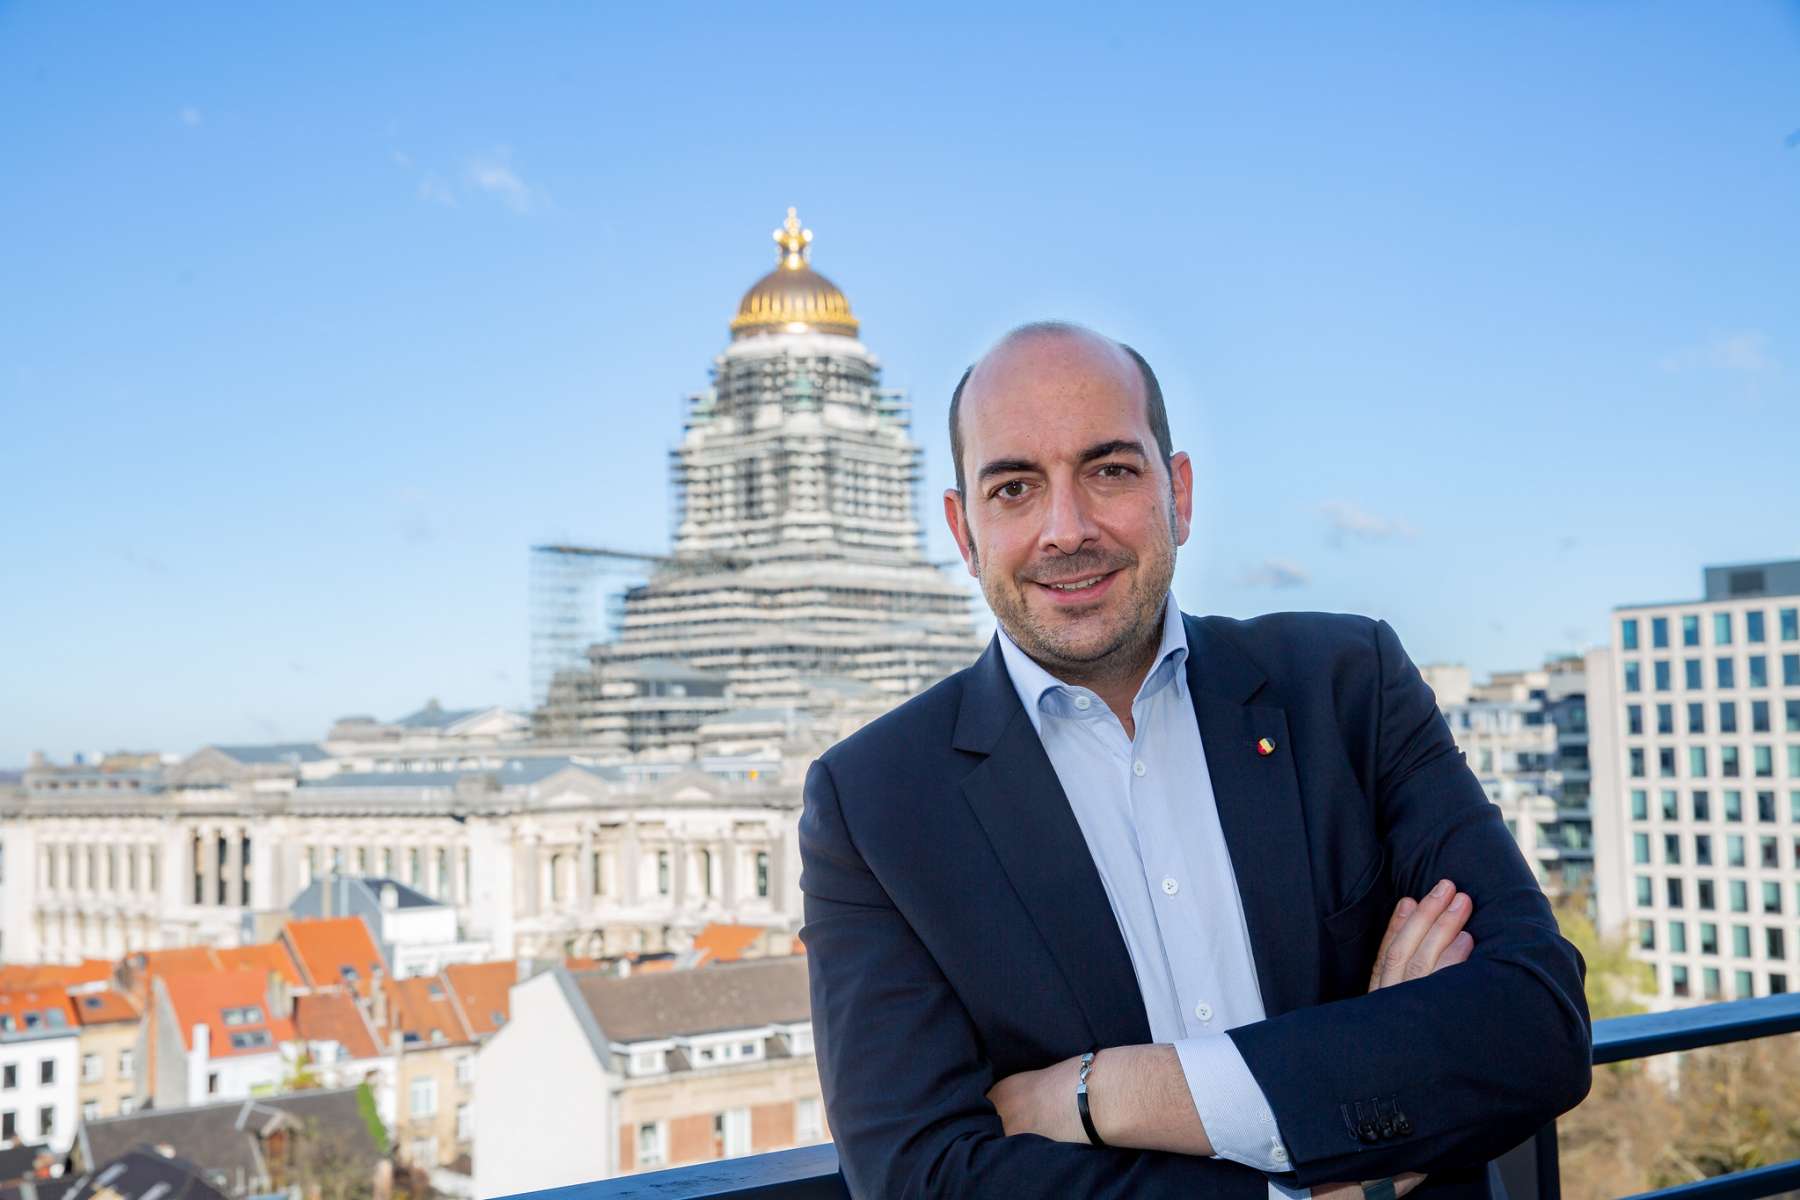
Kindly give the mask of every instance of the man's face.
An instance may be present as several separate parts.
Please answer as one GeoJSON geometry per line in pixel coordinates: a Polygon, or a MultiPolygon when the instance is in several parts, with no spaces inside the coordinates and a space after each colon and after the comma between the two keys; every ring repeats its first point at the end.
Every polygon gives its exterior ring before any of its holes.
{"type": "Polygon", "coordinates": [[[1142,376],[1133,360],[1114,344],[1089,333],[1023,335],[999,346],[978,365],[964,388],[960,414],[966,493],[945,492],[946,519],[996,618],[1022,649],[1065,680],[1092,678],[1133,667],[1156,635],[1161,606],[1172,579],[1176,548],[1187,539],[1191,514],[1191,466],[1186,453],[1176,453],[1165,469],[1148,421],[1142,376]]]}

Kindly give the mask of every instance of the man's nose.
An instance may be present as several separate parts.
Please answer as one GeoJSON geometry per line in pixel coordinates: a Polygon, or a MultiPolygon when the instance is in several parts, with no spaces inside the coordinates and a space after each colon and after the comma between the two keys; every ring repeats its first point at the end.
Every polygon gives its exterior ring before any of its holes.
{"type": "Polygon", "coordinates": [[[1098,529],[1094,521],[1086,499],[1077,487],[1052,485],[1049,490],[1048,504],[1040,537],[1042,548],[1068,554],[1076,552],[1088,541],[1098,538],[1098,529]]]}

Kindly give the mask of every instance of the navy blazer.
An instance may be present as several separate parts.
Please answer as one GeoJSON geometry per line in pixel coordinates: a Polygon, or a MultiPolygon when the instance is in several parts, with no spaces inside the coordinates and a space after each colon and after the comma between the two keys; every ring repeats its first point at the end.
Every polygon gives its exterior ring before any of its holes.
{"type": "MultiPolygon", "coordinates": [[[[1428,1170],[1420,1195],[1488,1197],[1486,1162],[1578,1102],[1589,1089],[1591,1038],[1580,955],[1560,936],[1540,887],[1453,740],[1434,698],[1387,623],[1345,614],[1275,613],[1248,620],[1186,616],[1188,680],[1268,1018],[1229,1032],[1268,1098],[1296,1170],[1279,1178],[1299,1186],[1428,1170]],[[1446,876],[1473,897],[1471,960],[1425,978],[1365,995],[1374,954],[1397,899],[1421,895],[1446,876]]],[[[799,834],[817,1064],[843,1177],[856,1197],[1267,1197],[1266,1175],[1223,1160],[1007,1136],[985,1093],[998,1079],[1098,1048],[1150,1042],[1149,1025],[1126,948],[1079,827],[994,643],[978,661],[832,747],[809,770],[799,834]]]]}

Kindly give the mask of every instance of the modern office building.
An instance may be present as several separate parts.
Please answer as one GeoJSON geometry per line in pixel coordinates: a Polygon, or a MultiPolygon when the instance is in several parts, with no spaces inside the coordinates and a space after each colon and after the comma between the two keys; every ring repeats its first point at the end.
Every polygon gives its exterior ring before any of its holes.
{"type": "Polygon", "coordinates": [[[1800,560],[1705,568],[1699,599],[1622,605],[1612,615],[1610,645],[1587,656],[1598,916],[1603,931],[1625,932],[1655,972],[1658,999],[1666,1004],[1777,994],[1793,987],[1800,944],[1800,560]]]}

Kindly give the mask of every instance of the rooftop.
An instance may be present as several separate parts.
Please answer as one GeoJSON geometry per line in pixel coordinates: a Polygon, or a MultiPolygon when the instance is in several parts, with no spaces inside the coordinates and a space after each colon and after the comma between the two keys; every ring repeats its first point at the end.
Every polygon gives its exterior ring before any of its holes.
{"type": "Polygon", "coordinates": [[[364,999],[370,997],[372,983],[378,972],[386,973],[387,967],[367,925],[360,917],[344,917],[291,920],[283,929],[282,938],[298,960],[305,983],[314,988],[345,987],[364,999]]]}
{"type": "Polygon", "coordinates": [[[581,995],[608,1039],[623,1043],[810,1021],[807,965],[803,955],[722,963],[693,969],[616,978],[588,972],[574,976],[581,995]]]}

